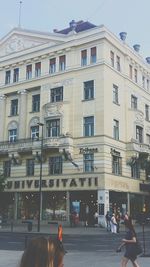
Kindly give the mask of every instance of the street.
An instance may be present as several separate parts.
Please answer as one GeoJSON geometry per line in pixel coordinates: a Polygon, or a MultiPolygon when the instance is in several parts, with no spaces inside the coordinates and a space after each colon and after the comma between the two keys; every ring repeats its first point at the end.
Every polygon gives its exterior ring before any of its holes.
{"type": "MultiPolygon", "coordinates": [[[[119,234],[113,234],[100,229],[89,228],[87,229],[82,228],[77,229],[73,229],[65,229],[64,232],[66,232],[63,236],[63,243],[65,248],[67,252],[64,259],[65,267],[75,267],[79,266],[94,267],[113,267],[120,266],[120,261],[124,251],[120,253],[116,253],[116,249],[119,244],[124,236],[124,230],[119,234]]],[[[16,232],[0,232],[0,267],[17,267],[23,251],[25,247],[31,238],[36,237],[40,233],[16,232]]],[[[145,236],[145,252],[150,254],[150,232],[148,229],[145,236]]],[[[138,262],[140,263],[140,267],[149,267],[149,257],[139,257],[138,262]]],[[[143,246],[143,235],[141,231],[138,233],[138,237],[143,246]]],[[[49,236],[50,234],[44,233],[45,236],[49,236]]],[[[56,232],[51,235],[56,236],[56,232]]],[[[130,264],[127,266],[131,266],[130,264]]]]}

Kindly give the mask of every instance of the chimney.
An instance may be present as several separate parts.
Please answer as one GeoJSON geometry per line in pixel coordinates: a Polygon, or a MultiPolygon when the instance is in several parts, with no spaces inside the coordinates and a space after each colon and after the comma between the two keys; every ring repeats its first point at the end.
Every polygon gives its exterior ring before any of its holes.
{"type": "Polygon", "coordinates": [[[141,51],[140,50],[140,45],[138,44],[134,44],[136,45],[133,45],[134,50],[137,52],[141,51]]]}
{"type": "Polygon", "coordinates": [[[146,57],[146,60],[149,65],[150,63],[150,57],[146,57]]]}
{"type": "Polygon", "coordinates": [[[120,35],[120,39],[123,41],[127,40],[126,39],[127,33],[125,32],[120,32],[119,35],[120,35]]]}

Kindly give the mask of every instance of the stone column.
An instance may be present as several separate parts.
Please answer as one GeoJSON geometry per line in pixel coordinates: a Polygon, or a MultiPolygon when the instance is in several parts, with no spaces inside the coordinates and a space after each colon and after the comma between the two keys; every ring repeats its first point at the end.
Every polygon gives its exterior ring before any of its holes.
{"type": "Polygon", "coordinates": [[[130,193],[127,193],[127,211],[130,216],[130,193]]]}
{"type": "Polygon", "coordinates": [[[106,227],[106,223],[105,216],[107,212],[108,210],[109,212],[109,190],[98,190],[98,213],[99,215],[98,220],[98,224],[102,225],[100,226],[106,227]]]}
{"type": "Polygon", "coordinates": [[[19,105],[19,134],[18,138],[21,139],[25,139],[26,137],[26,125],[27,109],[27,91],[25,90],[22,90],[18,91],[18,94],[20,94],[19,105]]]}
{"type": "Polygon", "coordinates": [[[0,95],[0,129],[1,127],[0,134],[0,141],[6,141],[4,140],[5,124],[6,108],[6,96],[4,95],[0,95]]]}

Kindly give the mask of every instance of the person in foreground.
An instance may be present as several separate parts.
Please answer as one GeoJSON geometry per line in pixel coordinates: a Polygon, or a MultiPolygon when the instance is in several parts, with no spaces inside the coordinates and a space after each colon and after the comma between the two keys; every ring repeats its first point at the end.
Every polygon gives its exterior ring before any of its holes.
{"type": "Polygon", "coordinates": [[[137,240],[136,235],[134,228],[132,224],[131,218],[127,219],[129,220],[125,220],[125,225],[127,229],[127,230],[126,234],[125,239],[122,239],[122,243],[120,247],[116,250],[119,251],[120,251],[121,247],[124,246],[125,246],[125,253],[122,259],[121,263],[121,267],[126,267],[129,260],[130,260],[133,266],[134,267],[140,267],[136,261],[137,257],[136,248],[136,244],[137,240]]]}
{"type": "Polygon", "coordinates": [[[65,252],[65,251],[62,244],[59,240],[47,239],[44,237],[37,237],[39,238],[32,239],[23,254],[21,260],[19,267],[64,267],[63,260],[65,252]]]}

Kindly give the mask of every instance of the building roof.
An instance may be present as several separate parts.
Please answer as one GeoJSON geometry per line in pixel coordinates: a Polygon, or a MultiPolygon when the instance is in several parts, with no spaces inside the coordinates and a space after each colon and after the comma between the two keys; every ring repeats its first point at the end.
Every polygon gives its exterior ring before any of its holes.
{"type": "Polygon", "coordinates": [[[56,30],[55,28],[54,32],[56,33],[67,34],[72,31],[75,31],[76,33],[80,32],[85,31],[92,28],[97,27],[97,26],[87,21],[85,22],[81,20],[77,22],[74,20],[73,20],[69,23],[69,27],[61,30],[56,30]]]}

